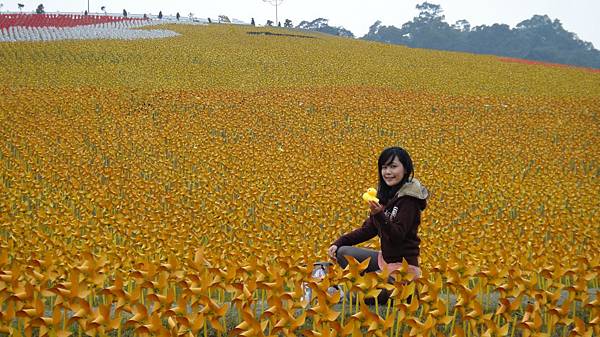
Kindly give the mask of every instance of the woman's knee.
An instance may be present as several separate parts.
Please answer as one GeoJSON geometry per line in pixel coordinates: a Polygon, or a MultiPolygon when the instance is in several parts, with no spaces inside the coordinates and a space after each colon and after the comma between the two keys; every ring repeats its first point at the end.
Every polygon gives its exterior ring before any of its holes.
{"type": "Polygon", "coordinates": [[[341,267],[345,268],[348,263],[345,257],[345,256],[350,255],[350,247],[352,246],[342,246],[338,248],[336,252],[336,258],[338,263],[341,267]]]}
{"type": "Polygon", "coordinates": [[[348,254],[350,250],[351,246],[341,246],[339,247],[338,248],[336,252],[337,256],[338,257],[342,257],[340,256],[348,255],[348,254]]]}

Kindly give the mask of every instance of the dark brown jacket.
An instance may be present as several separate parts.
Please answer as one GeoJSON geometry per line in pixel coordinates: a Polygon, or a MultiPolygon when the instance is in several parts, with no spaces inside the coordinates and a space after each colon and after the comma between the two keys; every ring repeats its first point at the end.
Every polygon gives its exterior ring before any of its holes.
{"type": "Polygon", "coordinates": [[[418,234],[421,213],[426,207],[426,201],[429,195],[427,190],[418,180],[413,178],[410,182],[406,183],[387,204],[384,211],[368,217],[361,227],[340,237],[332,244],[339,247],[344,246],[352,246],[366,241],[378,235],[379,236],[383,259],[387,263],[401,262],[404,257],[410,265],[418,266],[419,247],[420,241],[418,234]]]}

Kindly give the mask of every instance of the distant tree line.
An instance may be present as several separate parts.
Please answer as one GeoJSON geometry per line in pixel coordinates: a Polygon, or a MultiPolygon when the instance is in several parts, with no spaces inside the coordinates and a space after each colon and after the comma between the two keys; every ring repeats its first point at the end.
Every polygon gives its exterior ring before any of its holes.
{"type": "MultiPolygon", "coordinates": [[[[420,14],[400,27],[382,25],[380,21],[375,22],[361,39],[404,45],[411,47],[488,54],[547,62],[567,64],[596,68],[600,68],[600,52],[589,42],[582,41],[576,34],[566,31],[558,19],[553,20],[546,15],[535,15],[531,18],[521,22],[511,29],[507,24],[494,24],[490,26],[483,25],[472,27],[467,20],[460,20],[451,25],[446,22],[440,5],[425,2],[416,6],[420,14]]],[[[320,18],[311,22],[303,21],[296,28],[312,30],[339,36],[354,37],[353,33],[341,27],[330,27],[326,19],[320,18]]]]}
{"type": "Polygon", "coordinates": [[[318,18],[310,22],[308,21],[303,21],[298,24],[295,28],[310,30],[338,36],[354,38],[354,34],[350,31],[343,28],[344,27],[339,27],[329,26],[327,19],[323,18],[318,18]]]}

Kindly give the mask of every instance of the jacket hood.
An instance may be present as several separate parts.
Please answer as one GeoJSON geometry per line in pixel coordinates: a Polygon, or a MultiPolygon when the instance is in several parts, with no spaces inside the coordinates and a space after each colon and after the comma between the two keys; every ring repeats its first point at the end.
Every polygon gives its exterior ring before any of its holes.
{"type": "Polygon", "coordinates": [[[428,199],[429,193],[425,186],[421,184],[419,180],[414,177],[412,180],[406,183],[400,188],[396,194],[396,197],[407,196],[411,196],[420,199],[428,199]]]}
{"type": "Polygon", "coordinates": [[[396,194],[395,197],[398,198],[405,196],[410,196],[421,200],[421,209],[425,209],[426,205],[426,201],[429,196],[429,192],[425,186],[421,184],[419,180],[414,177],[412,180],[404,184],[396,194]]]}

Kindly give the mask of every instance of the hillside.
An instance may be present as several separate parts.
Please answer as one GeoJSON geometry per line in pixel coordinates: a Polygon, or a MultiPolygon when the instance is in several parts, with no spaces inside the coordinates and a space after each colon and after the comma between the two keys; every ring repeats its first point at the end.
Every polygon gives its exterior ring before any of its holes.
{"type": "MultiPolygon", "coordinates": [[[[5,71],[0,76],[1,82],[16,85],[53,85],[63,79],[85,86],[112,87],[116,84],[129,87],[194,89],[212,87],[247,89],[266,87],[362,85],[407,90],[479,95],[491,94],[498,95],[591,95],[598,87],[598,76],[578,69],[561,69],[538,66],[530,66],[501,62],[495,57],[422,50],[376,43],[335,38],[322,34],[312,34],[316,39],[254,35],[247,32],[266,28],[210,25],[201,29],[172,25],[164,28],[186,35],[180,38],[151,41],[140,41],[119,43],[107,42],[61,42],[48,49],[46,44],[32,44],[25,48],[18,44],[3,44],[0,53],[5,65],[18,67],[19,71],[5,71]]],[[[302,31],[294,31],[301,35],[312,35],[302,31]]]]}
{"type": "MultiPolygon", "coordinates": [[[[462,19],[450,24],[446,22],[441,5],[425,2],[415,6],[420,13],[411,20],[398,27],[393,26],[384,26],[379,20],[370,26],[369,32],[360,39],[401,45],[417,48],[466,52],[524,59],[533,61],[563,64],[600,69],[600,51],[594,48],[592,43],[581,40],[576,33],[567,31],[558,18],[553,19],[546,15],[535,14],[530,18],[517,23],[512,29],[508,24],[496,23],[489,26],[485,25],[473,26],[466,20],[462,19]]],[[[327,19],[319,18],[309,22],[304,20],[296,27],[340,36],[354,37],[353,33],[341,27],[330,27],[327,19]]]]}
{"type": "MultiPolygon", "coordinates": [[[[598,212],[600,73],[581,68],[523,64],[488,56],[416,49],[292,30],[223,25],[192,26],[172,25],[159,27],[181,34],[173,38],[127,41],[115,40],[0,43],[0,270],[0,333],[48,332],[65,335],[69,329],[88,335],[148,333],[181,335],[264,334],[340,334],[427,335],[434,330],[444,335],[467,335],[589,332],[597,334],[600,261],[598,212]],[[419,226],[421,279],[406,284],[411,275],[402,270],[392,285],[384,274],[359,275],[360,265],[332,269],[323,282],[309,278],[312,263],[327,260],[326,250],[337,237],[361,225],[370,212],[360,196],[368,188],[377,186],[377,158],[382,149],[399,145],[409,150],[415,164],[415,175],[431,192],[419,226]],[[395,290],[387,305],[365,306],[365,299],[384,289],[395,290]],[[347,298],[327,291],[336,284],[355,295],[347,298]],[[311,304],[303,297],[307,286],[314,292],[311,304]]],[[[376,237],[359,246],[380,249],[376,237]]]]}

